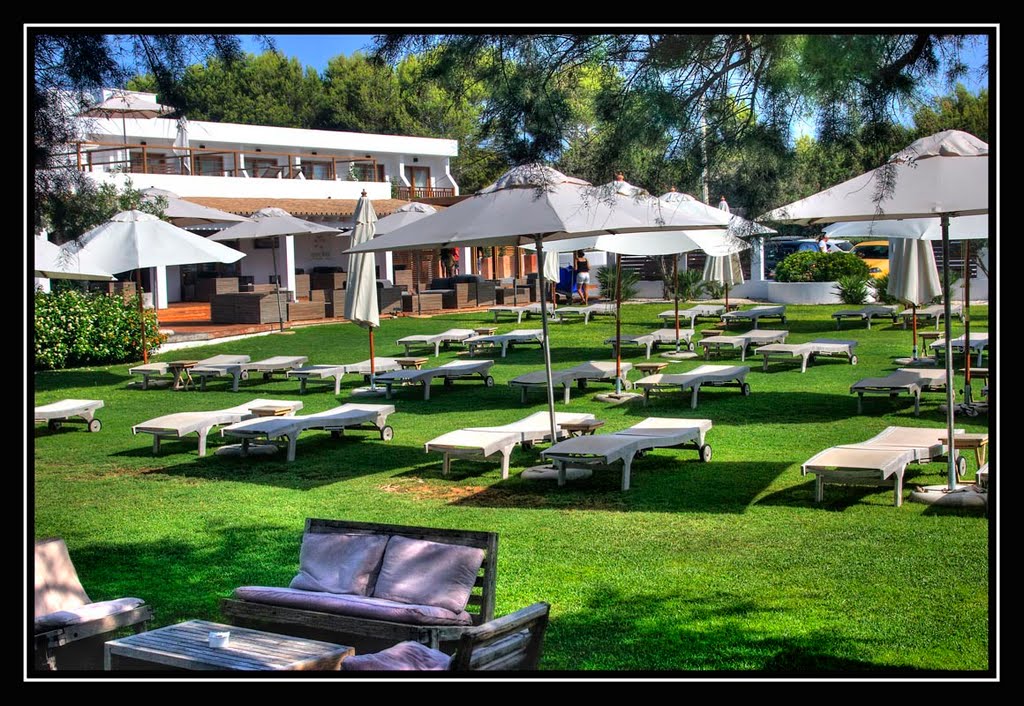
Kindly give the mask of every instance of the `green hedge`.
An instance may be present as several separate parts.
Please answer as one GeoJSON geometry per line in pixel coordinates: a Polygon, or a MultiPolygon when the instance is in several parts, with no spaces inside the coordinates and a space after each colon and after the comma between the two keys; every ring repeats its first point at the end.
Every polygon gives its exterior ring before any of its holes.
{"type": "MultiPolygon", "coordinates": [[[[137,299],[103,294],[91,294],[71,290],[49,293],[36,291],[34,301],[34,335],[35,369],[56,369],[134,361],[142,359],[139,313],[137,299]]],[[[146,331],[149,351],[155,348],[165,339],[158,333],[158,324],[155,312],[149,308],[145,312],[146,331]]]]}
{"type": "Polygon", "coordinates": [[[791,254],[778,264],[775,271],[776,280],[780,282],[832,282],[844,277],[853,276],[867,278],[869,274],[867,265],[859,258],[851,253],[825,253],[809,251],[802,251],[791,254]]]}

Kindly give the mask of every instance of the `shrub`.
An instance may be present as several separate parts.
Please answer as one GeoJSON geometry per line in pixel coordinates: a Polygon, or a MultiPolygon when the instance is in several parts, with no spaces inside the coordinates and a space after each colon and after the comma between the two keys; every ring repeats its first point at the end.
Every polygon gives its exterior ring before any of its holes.
{"type": "Polygon", "coordinates": [[[678,273],[677,282],[677,290],[680,300],[685,301],[689,301],[696,300],[705,291],[705,284],[702,279],[702,273],[698,270],[688,270],[678,273]]]}
{"type": "Polygon", "coordinates": [[[723,284],[716,280],[712,280],[703,282],[703,290],[709,299],[719,299],[723,297],[725,289],[723,284]]]}
{"type": "Polygon", "coordinates": [[[872,288],[876,302],[889,305],[899,304],[899,299],[887,293],[890,277],[888,273],[883,276],[871,279],[869,283],[872,288]]]}
{"type": "Polygon", "coordinates": [[[865,262],[851,253],[826,253],[807,251],[801,251],[789,255],[777,265],[775,272],[776,280],[780,282],[827,282],[836,281],[845,276],[857,276],[865,278],[869,276],[868,268],[865,262]]]}
{"type": "Polygon", "coordinates": [[[854,275],[845,275],[838,278],[835,290],[843,303],[853,305],[860,305],[865,303],[868,293],[868,278],[861,277],[854,275]]]}
{"type": "MultiPolygon", "coordinates": [[[[65,290],[51,293],[36,291],[34,299],[34,345],[36,369],[54,369],[116,363],[141,359],[140,322],[136,299],[104,294],[89,294],[74,290],[65,290]]],[[[159,334],[156,313],[148,308],[145,312],[146,336],[149,350],[155,349],[165,338],[159,334]]]]}
{"type": "MultiPolygon", "coordinates": [[[[616,269],[615,265],[606,265],[599,270],[597,277],[600,287],[600,292],[602,297],[608,299],[614,299],[616,287],[616,269]]],[[[635,297],[638,291],[638,285],[639,277],[635,272],[628,270],[624,270],[622,274],[621,285],[621,290],[622,300],[626,301],[635,297]]]]}

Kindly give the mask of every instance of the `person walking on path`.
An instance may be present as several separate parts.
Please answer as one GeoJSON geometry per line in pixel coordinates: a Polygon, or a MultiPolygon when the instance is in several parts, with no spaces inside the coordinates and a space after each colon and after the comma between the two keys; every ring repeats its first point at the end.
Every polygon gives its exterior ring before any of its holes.
{"type": "Polygon", "coordinates": [[[590,281],[589,263],[582,249],[575,252],[574,261],[574,267],[576,270],[576,280],[581,297],[584,306],[588,305],[588,285],[590,281]]]}
{"type": "Polygon", "coordinates": [[[442,272],[442,277],[447,278],[452,277],[453,259],[452,249],[448,248],[441,248],[440,253],[440,260],[442,272]]]}
{"type": "Polygon", "coordinates": [[[459,248],[452,248],[452,276],[458,276],[460,273],[460,255],[459,248]]]}

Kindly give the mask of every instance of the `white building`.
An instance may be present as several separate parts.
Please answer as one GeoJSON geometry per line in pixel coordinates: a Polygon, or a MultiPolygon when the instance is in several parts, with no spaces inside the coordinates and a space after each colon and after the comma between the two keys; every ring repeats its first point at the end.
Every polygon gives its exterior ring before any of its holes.
{"type": "MultiPolygon", "coordinates": [[[[79,118],[83,140],[72,146],[66,158],[95,180],[121,185],[130,179],[135,189],[157,187],[198,203],[245,215],[267,206],[278,206],[298,217],[344,229],[351,228],[355,203],[364,189],[381,217],[403,203],[397,199],[440,198],[458,196],[460,190],[450,171],[450,159],[459,153],[456,140],[153,118],[84,118],[79,118]]],[[[283,288],[294,291],[296,269],[309,273],[316,266],[344,266],[348,237],[282,236],[277,251],[283,288]]],[[[182,282],[195,277],[194,268],[170,267],[151,272],[158,309],[182,298],[182,282]]],[[[271,250],[250,241],[237,245],[246,254],[233,273],[228,265],[225,274],[251,275],[258,284],[272,281],[271,250]]],[[[379,277],[394,281],[391,254],[378,254],[379,277]]],[[[155,104],[156,94],[128,92],[133,96],[155,104]]],[[[104,89],[101,100],[116,93],[104,89]]]]}

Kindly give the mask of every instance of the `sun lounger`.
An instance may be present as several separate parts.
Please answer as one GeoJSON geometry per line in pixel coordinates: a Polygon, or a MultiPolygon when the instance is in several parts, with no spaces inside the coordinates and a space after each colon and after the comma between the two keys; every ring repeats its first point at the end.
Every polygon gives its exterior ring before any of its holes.
{"type": "Polygon", "coordinates": [[[143,422],[132,427],[132,434],[148,433],[153,435],[153,454],[159,453],[161,439],[165,437],[181,438],[191,433],[196,433],[199,439],[198,456],[205,456],[207,435],[213,427],[237,423],[257,415],[253,410],[265,408],[269,411],[290,415],[303,407],[302,401],[291,401],[259,398],[230,408],[218,410],[176,413],[159,417],[143,422]]]}
{"type": "Polygon", "coordinates": [[[501,345],[501,358],[506,357],[507,350],[517,344],[534,343],[542,346],[543,340],[543,331],[539,329],[518,329],[507,333],[483,336],[475,336],[465,339],[464,343],[468,346],[471,357],[475,355],[479,347],[501,345]]]}
{"type": "MultiPolygon", "coordinates": [[[[977,353],[977,366],[981,367],[983,353],[988,348],[988,332],[972,332],[970,334],[970,341],[969,346],[972,353],[977,353]]],[[[952,351],[956,354],[962,354],[964,351],[965,338],[963,334],[951,342],[952,351]]],[[[945,339],[940,338],[931,344],[931,348],[938,354],[944,354],[945,348],[945,339]]]]}
{"type": "Polygon", "coordinates": [[[710,359],[711,349],[715,349],[716,354],[721,355],[721,348],[731,348],[740,350],[741,361],[745,361],[745,356],[749,346],[761,346],[776,343],[784,343],[789,332],[784,330],[753,330],[730,335],[719,335],[708,338],[702,338],[700,345],[704,347],[704,359],[710,359]]]}
{"type": "MultiPolygon", "coordinates": [[[[167,375],[170,371],[170,365],[166,362],[154,362],[129,368],[129,374],[142,376],[141,389],[147,390],[150,377],[167,375]]],[[[197,361],[199,366],[233,364],[250,362],[250,357],[246,355],[217,355],[197,361]]]]}
{"type": "MultiPolygon", "coordinates": [[[[631,336],[623,336],[620,344],[638,347],[645,350],[646,358],[650,358],[653,349],[666,344],[675,346],[677,341],[675,328],[663,328],[650,333],[631,336]]],[[[688,350],[693,350],[692,336],[695,330],[680,328],[678,341],[682,347],[688,350]]],[[[615,355],[615,344],[617,339],[613,337],[606,338],[604,343],[610,343],[615,355]]]]}
{"type": "Polygon", "coordinates": [[[435,357],[439,356],[440,349],[443,344],[446,349],[449,343],[460,343],[475,335],[475,331],[471,329],[463,329],[453,328],[438,334],[428,334],[410,335],[398,340],[397,344],[405,347],[405,355],[409,357],[411,348],[433,347],[435,357]]]}
{"type": "MultiPolygon", "coordinates": [[[[916,309],[916,315],[919,320],[935,319],[935,330],[938,330],[941,322],[945,314],[944,304],[938,304],[930,306],[916,309]]],[[[914,315],[914,308],[907,308],[897,315],[903,319],[902,326],[906,328],[911,316],[914,315]]],[[[951,315],[956,316],[963,320],[962,304],[951,304],[951,315]]]]}
{"type": "Polygon", "coordinates": [[[600,315],[615,315],[615,304],[607,302],[601,302],[585,306],[571,306],[558,308],[557,313],[560,320],[566,322],[569,317],[582,317],[584,321],[585,325],[589,323],[589,319],[593,316],[600,315]]]}
{"type": "MultiPolygon", "coordinates": [[[[820,452],[801,466],[802,475],[816,474],[815,497],[816,502],[823,501],[824,484],[881,485],[894,484],[894,504],[899,507],[902,503],[902,487],[905,470],[909,463],[925,463],[945,459],[948,448],[940,441],[947,433],[945,428],[919,428],[890,426],[874,437],[862,443],[835,446],[820,452]]],[[[961,455],[957,460],[957,468],[964,469],[967,463],[961,455]]],[[[963,433],[963,429],[957,429],[954,433],[963,433]]]]}
{"type": "Polygon", "coordinates": [[[678,388],[682,393],[691,388],[691,409],[696,409],[699,389],[704,386],[715,387],[738,387],[744,396],[749,396],[751,389],[745,378],[750,371],[749,366],[702,365],[686,373],[678,374],[654,374],[640,379],[634,385],[644,390],[644,405],[648,403],[652,391],[667,388],[678,388]]]}
{"type": "Polygon", "coordinates": [[[631,463],[637,454],[656,448],[686,447],[698,450],[700,460],[706,462],[712,458],[712,449],[705,441],[705,435],[713,427],[710,419],[648,418],[633,426],[615,433],[574,437],[560,442],[541,452],[542,457],[550,460],[555,467],[562,469],[569,467],[611,468],[620,463],[622,470],[621,490],[628,490],[630,486],[631,463]]]}
{"type": "Polygon", "coordinates": [[[247,380],[251,372],[260,372],[265,380],[269,380],[275,372],[288,373],[286,371],[301,367],[309,359],[304,356],[275,356],[263,360],[234,364],[206,365],[193,367],[190,372],[194,376],[199,376],[201,380],[201,389],[205,391],[207,379],[213,377],[232,376],[232,391],[237,392],[240,380],[247,380]]]}
{"type": "MultiPolygon", "coordinates": [[[[425,444],[425,451],[444,453],[443,474],[449,474],[451,458],[486,458],[495,453],[501,453],[501,472],[503,480],[508,477],[510,454],[517,444],[528,446],[540,441],[551,441],[549,412],[537,412],[511,424],[489,427],[472,427],[449,432],[433,439],[425,444]]],[[[556,413],[556,424],[576,423],[594,419],[593,414],[577,413],[556,413]]],[[[558,428],[559,439],[566,434],[558,428]]]]}
{"type": "MultiPolygon", "coordinates": [[[[314,378],[321,379],[334,378],[334,395],[340,394],[340,384],[344,374],[358,374],[366,376],[370,374],[369,359],[357,363],[342,365],[331,365],[327,364],[315,365],[309,365],[286,371],[286,377],[297,377],[300,381],[300,387],[299,394],[304,394],[308,379],[314,378]]],[[[374,367],[375,373],[382,373],[401,369],[401,365],[394,358],[383,358],[379,357],[374,359],[374,367]]]]}
{"type": "Polygon", "coordinates": [[[424,400],[430,400],[431,381],[436,377],[443,378],[445,387],[453,384],[454,380],[479,376],[487,387],[494,387],[494,378],[488,374],[495,361],[490,360],[460,360],[450,362],[436,368],[413,370],[412,369],[389,372],[376,377],[376,383],[385,385],[387,398],[391,398],[393,386],[407,384],[422,384],[424,389],[424,400]]]}
{"type": "Polygon", "coordinates": [[[763,371],[767,372],[769,359],[773,356],[782,356],[799,357],[801,361],[801,373],[806,372],[807,362],[813,362],[817,356],[843,356],[847,358],[851,365],[856,365],[858,361],[857,357],[853,352],[858,342],[853,340],[844,340],[823,338],[800,344],[783,344],[779,343],[760,346],[755,352],[764,356],[763,371]]]}
{"type": "Polygon", "coordinates": [[[739,310],[725,313],[721,315],[721,320],[727,323],[738,320],[747,320],[751,321],[754,329],[758,329],[758,321],[762,318],[779,318],[784,325],[786,322],[785,305],[779,305],[775,306],[757,306],[747,310],[739,310]]]}
{"type": "MultiPolygon", "coordinates": [[[[721,305],[698,305],[679,311],[679,318],[681,323],[685,319],[689,319],[690,323],[688,328],[694,328],[694,322],[699,318],[713,318],[717,320],[725,311],[725,307],[721,305]]],[[[675,309],[661,312],[658,316],[663,319],[670,321],[675,321],[675,309]]]]}
{"type": "Polygon", "coordinates": [[[345,429],[372,427],[379,432],[381,440],[390,441],[393,437],[393,428],[387,424],[387,417],[395,412],[394,405],[348,403],[323,412],[303,416],[263,417],[246,420],[221,428],[221,435],[242,439],[242,456],[246,455],[250,440],[264,438],[271,441],[282,438],[287,440],[287,461],[294,461],[298,436],[304,431],[315,430],[329,431],[335,437],[341,435],[345,429]]]}
{"type": "MultiPolygon", "coordinates": [[[[616,364],[612,362],[591,361],[569,368],[552,371],[552,381],[555,386],[562,385],[564,389],[564,402],[568,405],[570,398],[570,390],[573,383],[577,384],[580,390],[585,390],[589,381],[608,381],[615,382],[616,364]]],[[[541,370],[518,376],[509,382],[510,387],[520,387],[521,403],[526,403],[527,391],[530,388],[545,390],[547,386],[547,380],[545,371],[541,370]]],[[[626,377],[627,372],[632,369],[632,364],[625,362],[621,364],[622,383],[627,389],[631,386],[626,377]]]]}
{"type": "Polygon", "coordinates": [[[858,404],[857,413],[862,414],[862,402],[864,394],[884,394],[893,399],[903,392],[914,397],[914,415],[919,416],[920,398],[921,392],[946,392],[946,375],[944,370],[934,370],[907,368],[901,368],[887,376],[883,377],[863,379],[851,386],[850,392],[858,394],[858,404]]]}
{"type": "Polygon", "coordinates": [[[49,430],[54,431],[60,428],[63,423],[83,421],[90,432],[99,432],[102,426],[101,421],[94,418],[95,411],[104,406],[104,402],[99,400],[69,399],[64,399],[56,402],[34,408],[34,423],[46,423],[49,430]]]}
{"type": "MultiPolygon", "coordinates": [[[[524,315],[528,317],[535,314],[539,315],[541,311],[539,302],[517,306],[504,305],[487,308],[494,314],[494,321],[498,323],[499,314],[505,313],[512,314],[516,316],[517,323],[521,323],[524,315]]],[[[546,305],[550,317],[555,317],[557,314],[555,306],[548,302],[546,305]]]]}
{"type": "Polygon", "coordinates": [[[861,307],[857,309],[847,309],[838,311],[833,313],[832,317],[836,319],[836,329],[840,329],[841,319],[848,318],[860,319],[866,322],[868,328],[870,331],[872,318],[890,318],[893,324],[896,324],[899,316],[899,307],[895,305],[883,305],[875,304],[861,307]]]}

